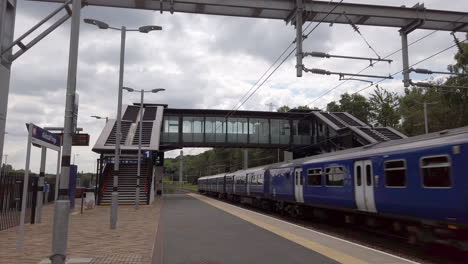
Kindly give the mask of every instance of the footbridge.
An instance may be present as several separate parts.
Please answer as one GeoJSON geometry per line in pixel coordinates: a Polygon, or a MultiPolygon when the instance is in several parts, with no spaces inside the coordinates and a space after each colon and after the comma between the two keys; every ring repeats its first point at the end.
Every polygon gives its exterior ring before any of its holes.
{"type": "MultiPolygon", "coordinates": [[[[142,149],[146,151],[154,151],[163,152],[186,147],[263,148],[278,148],[300,154],[315,154],[360,146],[385,141],[404,138],[406,136],[393,129],[384,127],[374,128],[364,123],[349,113],[341,112],[326,112],[305,110],[293,110],[289,112],[241,111],[194,109],[181,109],[169,108],[165,105],[145,104],[143,108],[143,117],[140,121],[140,108],[139,104],[125,105],[122,117],[122,131],[121,148],[123,153],[136,153],[138,146],[139,122],[142,122],[142,149]]],[[[95,145],[93,151],[100,153],[113,153],[115,149],[115,140],[116,120],[111,119],[107,123],[95,145]]]]}

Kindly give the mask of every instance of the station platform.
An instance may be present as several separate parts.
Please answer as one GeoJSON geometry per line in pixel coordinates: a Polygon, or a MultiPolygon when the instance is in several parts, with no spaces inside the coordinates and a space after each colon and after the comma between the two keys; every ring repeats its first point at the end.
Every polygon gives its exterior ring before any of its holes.
{"type": "Polygon", "coordinates": [[[153,264],[228,264],[257,263],[280,264],[308,264],[313,263],[328,264],[337,263],[360,264],[370,263],[389,264],[406,264],[415,262],[357,244],[258,213],[198,194],[175,194],[165,195],[153,256],[153,264]]]}

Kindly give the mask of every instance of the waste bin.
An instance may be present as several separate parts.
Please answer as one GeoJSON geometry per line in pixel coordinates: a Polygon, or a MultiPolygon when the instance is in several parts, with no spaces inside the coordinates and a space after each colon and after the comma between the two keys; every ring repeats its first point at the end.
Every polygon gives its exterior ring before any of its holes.
{"type": "Polygon", "coordinates": [[[84,206],[85,209],[93,209],[95,206],[95,199],[94,188],[87,188],[83,191],[85,191],[84,206]]]}

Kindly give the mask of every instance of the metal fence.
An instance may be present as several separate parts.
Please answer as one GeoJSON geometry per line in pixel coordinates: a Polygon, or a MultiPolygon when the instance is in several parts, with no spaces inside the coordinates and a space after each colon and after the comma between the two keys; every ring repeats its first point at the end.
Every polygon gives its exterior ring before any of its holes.
{"type": "MultiPolygon", "coordinates": [[[[0,230],[2,230],[13,227],[19,225],[20,218],[21,202],[23,187],[23,178],[19,176],[14,176],[2,175],[0,178],[0,230]]],[[[34,180],[29,182],[27,204],[26,217],[25,221],[28,222],[31,218],[31,213],[33,188],[34,180]]]]}
{"type": "MultiPolygon", "coordinates": [[[[24,176],[0,175],[0,230],[4,230],[19,225],[21,208],[24,176]]],[[[30,176],[28,184],[28,190],[26,206],[26,214],[25,223],[34,223],[35,215],[35,207],[37,196],[37,190],[38,176],[30,176]]],[[[50,185],[49,191],[48,193],[44,193],[43,200],[44,205],[54,201],[54,185],[50,185]]]]}

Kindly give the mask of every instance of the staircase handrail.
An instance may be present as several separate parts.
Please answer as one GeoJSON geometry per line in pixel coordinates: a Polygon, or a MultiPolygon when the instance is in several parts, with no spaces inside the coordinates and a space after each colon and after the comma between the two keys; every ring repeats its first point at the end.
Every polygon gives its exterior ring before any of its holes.
{"type": "Polygon", "coordinates": [[[105,178],[104,177],[104,182],[101,189],[101,196],[103,196],[106,188],[108,184],[110,177],[109,177],[111,174],[112,168],[113,167],[109,166],[109,169],[106,170],[107,166],[107,164],[104,170],[105,178]],[[105,173],[107,170],[107,174],[105,173]]]}
{"type": "Polygon", "coordinates": [[[147,196],[149,195],[148,192],[148,186],[150,179],[150,178],[152,175],[152,171],[150,166],[146,166],[148,167],[147,172],[148,172],[146,176],[146,179],[144,187],[144,191],[147,196]]]}

